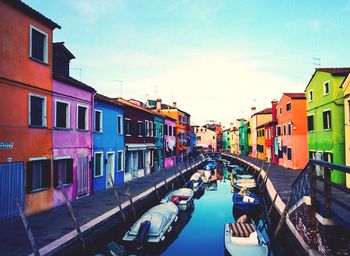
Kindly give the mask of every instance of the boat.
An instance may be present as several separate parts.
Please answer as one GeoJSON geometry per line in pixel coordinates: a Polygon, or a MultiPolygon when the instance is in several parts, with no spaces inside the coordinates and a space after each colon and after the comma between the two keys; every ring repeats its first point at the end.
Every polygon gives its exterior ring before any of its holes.
{"type": "Polygon", "coordinates": [[[181,189],[174,190],[168,193],[160,202],[161,203],[173,202],[178,208],[181,211],[185,211],[190,208],[193,207],[193,203],[194,191],[190,188],[179,188],[181,189]]]}
{"type": "Polygon", "coordinates": [[[205,169],[208,170],[214,170],[216,168],[217,164],[215,161],[211,160],[209,161],[208,162],[205,166],[205,169]]]}
{"type": "Polygon", "coordinates": [[[238,174],[237,176],[236,174],[236,179],[253,179],[253,175],[249,174],[238,174]]]}
{"type": "MultiPolygon", "coordinates": [[[[210,181],[211,175],[211,171],[205,170],[198,170],[196,175],[198,178],[198,173],[201,179],[202,179],[204,183],[209,183],[210,181]]],[[[190,177],[192,178],[195,174],[190,177]]]]}
{"type": "Polygon", "coordinates": [[[261,201],[260,200],[256,195],[255,193],[248,191],[244,191],[246,192],[239,191],[241,192],[234,192],[232,197],[233,205],[233,209],[234,215],[237,220],[241,215],[246,215],[254,219],[255,219],[259,216],[260,212],[261,201]]]}
{"type": "Polygon", "coordinates": [[[239,191],[243,188],[246,188],[251,191],[255,190],[256,186],[256,183],[252,175],[237,175],[235,178],[234,175],[231,175],[231,186],[235,189],[239,191]],[[236,177],[240,176],[240,178],[238,178],[236,177]]]}
{"type": "Polygon", "coordinates": [[[204,187],[203,186],[204,184],[202,179],[200,178],[198,179],[191,179],[184,184],[184,187],[192,189],[194,193],[194,197],[197,198],[201,196],[199,195],[202,195],[204,191],[204,187]]]}
{"type": "Polygon", "coordinates": [[[224,239],[226,253],[232,256],[250,255],[259,256],[268,256],[268,247],[265,239],[261,233],[256,227],[253,223],[228,223],[230,224],[225,224],[224,239]]]}
{"type": "Polygon", "coordinates": [[[124,241],[132,241],[137,243],[138,247],[142,247],[146,242],[153,243],[157,243],[165,240],[166,233],[172,231],[172,224],[177,221],[178,208],[175,204],[171,202],[160,204],[153,207],[143,214],[126,233],[123,238],[124,241]]]}

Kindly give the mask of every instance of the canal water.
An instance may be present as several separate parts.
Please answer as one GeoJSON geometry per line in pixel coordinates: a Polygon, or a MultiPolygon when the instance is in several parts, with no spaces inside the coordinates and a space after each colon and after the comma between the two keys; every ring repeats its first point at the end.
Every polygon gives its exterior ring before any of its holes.
{"type": "MultiPolygon", "coordinates": [[[[126,242],[122,241],[122,237],[126,230],[121,231],[119,234],[114,233],[108,237],[103,241],[114,241],[124,246],[128,255],[218,255],[224,255],[225,251],[224,244],[224,224],[231,222],[235,222],[232,211],[232,199],[231,186],[228,180],[223,179],[218,181],[207,188],[202,197],[194,201],[194,209],[186,212],[179,212],[179,218],[173,230],[168,236],[164,242],[157,244],[147,245],[140,250],[138,250],[126,242]]],[[[109,255],[106,250],[106,243],[102,248],[101,246],[99,252],[109,255]]]]}

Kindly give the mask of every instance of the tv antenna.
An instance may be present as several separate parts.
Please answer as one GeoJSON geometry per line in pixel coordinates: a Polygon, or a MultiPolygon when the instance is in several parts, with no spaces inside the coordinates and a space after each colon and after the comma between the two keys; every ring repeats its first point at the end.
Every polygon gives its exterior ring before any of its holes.
{"type": "Polygon", "coordinates": [[[313,62],[313,65],[316,66],[320,67],[321,65],[321,59],[319,58],[314,57],[312,58],[313,62]]]}

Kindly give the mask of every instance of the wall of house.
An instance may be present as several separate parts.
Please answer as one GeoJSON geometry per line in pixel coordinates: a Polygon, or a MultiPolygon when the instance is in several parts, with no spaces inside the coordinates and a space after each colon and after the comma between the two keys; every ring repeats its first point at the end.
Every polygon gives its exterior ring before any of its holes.
{"type": "MultiPolygon", "coordinates": [[[[170,136],[168,135],[164,135],[164,149],[165,151],[169,150],[173,150],[173,156],[167,157],[164,158],[164,164],[165,168],[172,166],[176,163],[176,136],[174,135],[170,136]]],[[[176,122],[169,119],[165,119],[163,123],[169,126],[174,127],[176,126],[176,122]]]]}
{"type": "MultiPolygon", "coordinates": [[[[345,135],[345,162],[347,166],[350,166],[350,77],[349,75],[343,85],[344,93],[344,115],[345,135]]],[[[347,188],[350,188],[350,174],[346,174],[346,184],[347,188]]]]}
{"type": "Polygon", "coordinates": [[[163,152],[164,148],[164,118],[156,115],[154,117],[154,125],[156,125],[156,130],[154,135],[155,137],[155,144],[156,148],[155,155],[155,159],[158,159],[158,161],[159,162],[155,163],[155,170],[159,170],[163,168],[164,166],[163,152]],[[160,133],[160,128],[162,125],[163,129],[160,133]]]}
{"type": "Polygon", "coordinates": [[[208,152],[216,152],[217,146],[216,136],[216,132],[211,130],[204,127],[196,127],[195,132],[197,137],[196,146],[204,145],[208,146],[207,147],[208,152]],[[200,137],[201,139],[199,140],[198,138],[200,137]]]}
{"type": "MultiPolygon", "coordinates": [[[[308,151],[313,150],[323,152],[329,152],[333,153],[333,162],[337,164],[344,165],[345,163],[345,141],[344,120],[343,91],[339,87],[346,77],[342,76],[333,76],[327,72],[317,71],[310,82],[308,87],[306,88],[307,104],[307,115],[314,114],[314,131],[308,132],[308,151]],[[332,129],[328,130],[323,130],[323,111],[327,110],[331,110],[331,117],[332,129]],[[329,95],[323,96],[323,83],[329,80],[331,84],[331,91],[329,95]],[[309,90],[313,90],[314,97],[313,101],[309,101],[309,90]]],[[[345,174],[334,170],[331,174],[332,183],[333,182],[340,184],[345,183],[345,174]]]]}

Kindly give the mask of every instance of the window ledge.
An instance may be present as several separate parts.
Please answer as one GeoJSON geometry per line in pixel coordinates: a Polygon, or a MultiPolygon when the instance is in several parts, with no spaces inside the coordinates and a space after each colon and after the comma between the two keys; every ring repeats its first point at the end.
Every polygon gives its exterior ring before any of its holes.
{"type": "Polygon", "coordinates": [[[144,137],[142,135],[138,135],[138,137],[144,137]]]}
{"type": "Polygon", "coordinates": [[[97,178],[105,176],[102,174],[97,176],[94,175],[94,178],[97,178]]]}
{"type": "Polygon", "coordinates": [[[328,129],[323,129],[323,131],[332,131],[332,128],[326,128],[328,129]]]}
{"type": "Polygon", "coordinates": [[[30,128],[41,129],[48,129],[48,127],[47,126],[43,126],[33,125],[30,124],[29,126],[30,128]]]}
{"type": "Polygon", "coordinates": [[[48,63],[45,62],[37,59],[33,57],[29,57],[29,59],[40,64],[47,66],[49,66],[48,63]]]}
{"type": "Polygon", "coordinates": [[[124,170],[117,170],[117,173],[124,172],[124,170]]]}
{"type": "MultiPolygon", "coordinates": [[[[102,134],[104,132],[102,131],[92,131],[97,134],[102,134]]],[[[83,131],[85,131],[84,129],[83,131]]]]}
{"type": "Polygon", "coordinates": [[[56,130],[63,130],[68,131],[73,129],[71,128],[57,127],[56,127],[53,128],[56,130]]]}
{"type": "Polygon", "coordinates": [[[41,192],[50,189],[47,187],[43,188],[41,188],[35,189],[30,191],[29,194],[33,194],[41,192]]]}
{"type": "Polygon", "coordinates": [[[125,136],[129,137],[133,135],[130,134],[125,134],[125,136]]]}
{"type": "Polygon", "coordinates": [[[75,129],[79,132],[91,132],[89,130],[77,129],[75,129]]]}

